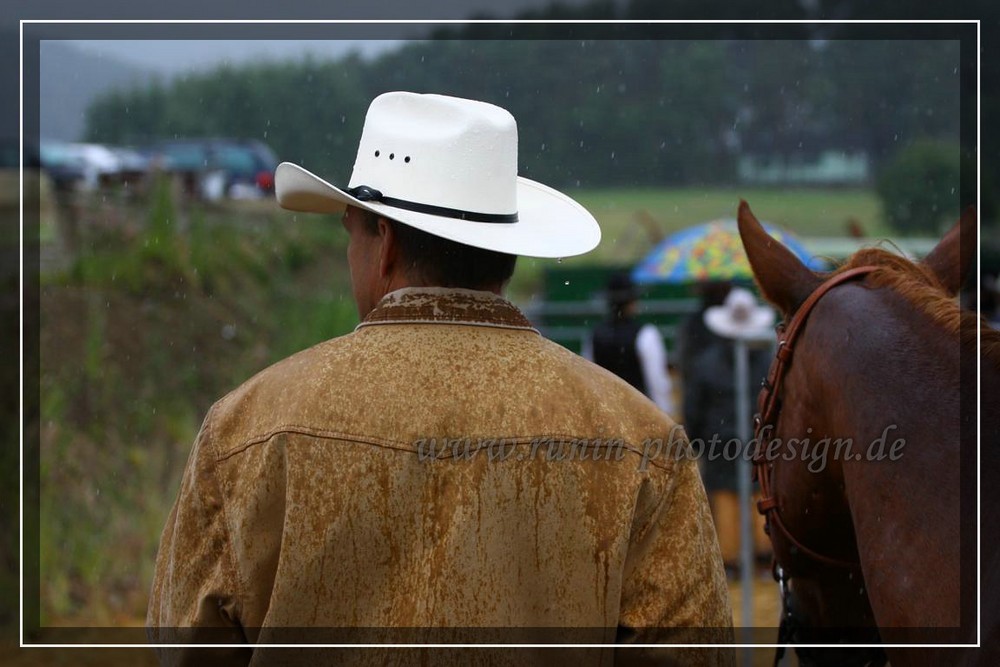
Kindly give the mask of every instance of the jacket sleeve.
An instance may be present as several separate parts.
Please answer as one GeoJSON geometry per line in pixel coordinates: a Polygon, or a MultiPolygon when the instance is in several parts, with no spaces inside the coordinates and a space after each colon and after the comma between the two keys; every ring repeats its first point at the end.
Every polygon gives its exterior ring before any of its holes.
{"type": "MultiPolygon", "coordinates": [[[[619,642],[650,644],[656,643],[728,644],[733,642],[732,613],[723,565],[703,485],[694,460],[686,455],[677,460],[651,467],[640,491],[624,568],[619,621],[619,642]]],[[[735,665],[735,654],[732,648],[666,648],[641,652],[623,647],[616,652],[616,663],[631,664],[735,665]]]]}
{"type": "Polygon", "coordinates": [[[239,608],[238,581],[225,514],[225,503],[218,477],[211,439],[211,410],[195,442],[183,475],[178,496],[163,530],[156,562],[146,622],[148,638],[155,646],[162,665],[190,665],[211,664],[217,667],[248,664],[251,654],[250,648],[170,648],[167,644],[246,644],[246,637],[238,622],[239,608]]]}

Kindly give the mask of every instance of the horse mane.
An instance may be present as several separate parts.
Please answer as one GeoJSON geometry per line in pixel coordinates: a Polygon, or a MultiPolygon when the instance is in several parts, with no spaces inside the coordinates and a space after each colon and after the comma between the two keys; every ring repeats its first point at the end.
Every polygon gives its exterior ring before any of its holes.
{"type": "Polygon", "coordinates": [[[875,266],[876,270],[869,274],[866,279],[869,285],[890,289],[896,292],[925,314],[938,326],[951,335],[958,336],[963,346],[975,347],[978,333],[980,333],[982,357],[1000,366],[1000,332],[988,326],[976,312],[962,309],[956,299],[951,296],[933,271],[922,263],[918,263],[882,248],[872,247],[859,250],[849,258],[830,275],[834,275],[860,266],[875,266]]]}

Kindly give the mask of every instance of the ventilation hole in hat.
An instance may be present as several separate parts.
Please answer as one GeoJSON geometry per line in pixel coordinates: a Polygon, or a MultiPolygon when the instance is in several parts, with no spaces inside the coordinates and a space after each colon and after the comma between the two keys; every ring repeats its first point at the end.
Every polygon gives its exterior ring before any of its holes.
{"type": "Polygon", "coordinates": [[[389,159],[392,160],[394,159],[394,153],[390,153],[389,159]]]}
{"type": "Polygon", "coordinates": [[[380,156],[380,151],[378,150],[376,150],[374,154],[376,158],[380,156]]]}
{"type": "Polygon", "coordinates": [[[411,159],[410,156],[406,156],[404,159],[404,162],[409,163],[411,159]]]}

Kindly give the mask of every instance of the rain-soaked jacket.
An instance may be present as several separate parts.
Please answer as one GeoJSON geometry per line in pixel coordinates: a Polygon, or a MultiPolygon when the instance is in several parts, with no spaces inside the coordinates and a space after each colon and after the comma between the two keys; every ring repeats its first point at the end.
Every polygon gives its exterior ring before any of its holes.
{"type": "MultiPolygon", "coordinates": [[[[542,337],[513,305],[491,292],[409,287],[386,296],[353,333],[315,346],[269,367],[217,402],[208,413],[192,450],[177,499],[162,534],[147,618],[150,639],[157,643],[251,643],[256,649],[161,650],[163,662],[197,664],[325,664],[307,652],[275,654],[261,643],[591,643],[716,642],[730,638],[732,618],[723,568],[697,465],[686,456],[684,433],[650,401],[617,377],[542,337]]],[[[728,664],[729,654],[677,649],[668,655],[685,664],[728,664]]],[[[610,664],[614,650],[585,651],[575,664],[610,664]]],[[[349,658],[359,664],[384,664],[387,656],[353,651],[349,658]]],[[[349,663],[347,654],[336,654],[335,664],[349,663]]]]}

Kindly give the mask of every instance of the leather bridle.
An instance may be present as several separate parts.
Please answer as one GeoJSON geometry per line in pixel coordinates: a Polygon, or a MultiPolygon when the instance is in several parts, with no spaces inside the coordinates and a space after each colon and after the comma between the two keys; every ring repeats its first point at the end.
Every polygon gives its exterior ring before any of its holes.
{"type": "Polygon", "coordinates": [[[771,482],[774,463],[767,455],[768,445],[765,441],[765,432],[775,430],[780,410],[780,388],[787,369],[791,362],[795,343],[813,309],[822,297],[834,288],[846,282],[863,277],[875,270],[875,266],[862,266],[836,274],[817,287],[802,304],[788,323],[779,325],[777,350],[758,398],[758,413],[754,418],[754,433],[755,449],[753,457],[754,476],[760,485],[761,497],[757,504],[757,509],[765,518],[768,534],[773,525],[802,553],[815,560],[833,567],[860,569],[860,563],[827,556],[807,547],[792,535],[782,521],[771,482]]]}

